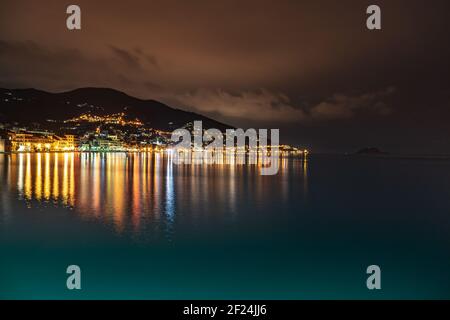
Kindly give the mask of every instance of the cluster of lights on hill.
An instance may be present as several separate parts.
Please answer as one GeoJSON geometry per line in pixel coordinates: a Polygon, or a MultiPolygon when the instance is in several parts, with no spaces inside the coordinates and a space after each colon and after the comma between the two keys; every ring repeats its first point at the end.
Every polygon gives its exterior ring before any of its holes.
{"type": "Polygon", "coordinates": [[[127,120],[125,113],[120,113],[103,116],[93,115],[89,113],[85,113],[78,117],[63,121],[65,123],[76,122],[88,122],[95,123],[112,124],[116,124],[124,126],[131,126],[140,127],[144,124],[138,119],[131,120],[127,120]]]}

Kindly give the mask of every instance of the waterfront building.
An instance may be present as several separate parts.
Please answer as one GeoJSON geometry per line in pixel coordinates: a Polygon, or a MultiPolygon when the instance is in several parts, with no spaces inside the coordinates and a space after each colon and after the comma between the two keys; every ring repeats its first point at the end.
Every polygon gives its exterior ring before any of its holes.
{"type": "Polygon", "coordinates": [[[11,147],[11,151],[16,152],[30,152],[53,151],[72,151],[76,150],[76,139],[74,135],[65,135],[61,137],[51,133],[41,132],[26,132],[20,131],[18,132],[11,132],[8,134],[11,147]]]}

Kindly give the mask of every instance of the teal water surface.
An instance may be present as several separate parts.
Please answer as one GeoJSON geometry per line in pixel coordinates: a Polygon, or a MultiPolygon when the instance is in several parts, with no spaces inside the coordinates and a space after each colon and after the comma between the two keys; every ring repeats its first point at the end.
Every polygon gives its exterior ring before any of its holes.
{"type": "Polygon", "coordinates": [[[166,154],[103,154],[75,153],[59,154],[0,154],[0,298],[5,299],[409,299],[450,299],[450,160],[328,156],[312,156],[306,161],[284,158],[277,176],[261,176],[257,166],[233,164],[199,165],[175,165],[166,154]],[[82,269],[82,291],[71,291],[66,288],[66,268],[74,263],[82,269]],[[382,290],[369,291],[366,286],[366,267],[373,264],[380,265],[382,274],[382,290]]]}

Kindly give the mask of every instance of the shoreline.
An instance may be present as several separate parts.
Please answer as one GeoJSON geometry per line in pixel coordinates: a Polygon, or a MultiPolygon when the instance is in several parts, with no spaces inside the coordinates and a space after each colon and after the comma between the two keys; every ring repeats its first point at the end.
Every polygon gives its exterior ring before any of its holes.
{"type": "MultiPolygon", "coordinates": [[[[154,151],[37,151],[39,152],[31,151],[8,151],[6,152],[0,152],[0,154],[44,154],[48,153],[52,154],[65,153],[149,153],[156,152],[154,151]]],[[[157,152],[161,152],[162,151],[155,151],[157,152]]]]}

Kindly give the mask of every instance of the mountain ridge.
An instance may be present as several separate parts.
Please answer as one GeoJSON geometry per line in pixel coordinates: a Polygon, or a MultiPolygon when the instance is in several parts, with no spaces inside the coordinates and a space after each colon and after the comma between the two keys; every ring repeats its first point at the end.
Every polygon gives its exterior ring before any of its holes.
{"type": "Polygon", "coordinates": [[[204,128],[216,128],[223,131],[231,126],[199,114],[175,108],[153,99],[141,99],[115,89],[103,87],[84,87],[67,91],[54,93],[34,88],[26,88],[16,89],[0,88],[0,122],[15,123],[28,126],[32,124],[43,126],[48,125],[48,120],[63,121],[88,113],[99,115],[114,114],[124,112],[130,118],[138,118],[147,126],[160,130],[174,130],[196,120],[202,120],[204,128]]]}

